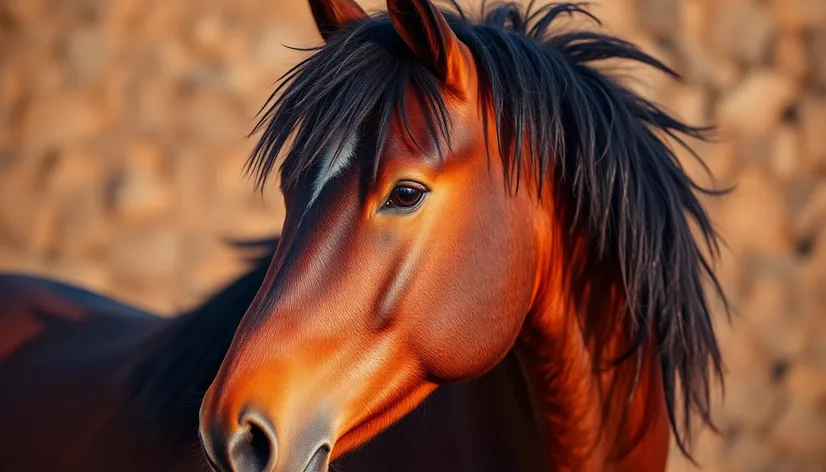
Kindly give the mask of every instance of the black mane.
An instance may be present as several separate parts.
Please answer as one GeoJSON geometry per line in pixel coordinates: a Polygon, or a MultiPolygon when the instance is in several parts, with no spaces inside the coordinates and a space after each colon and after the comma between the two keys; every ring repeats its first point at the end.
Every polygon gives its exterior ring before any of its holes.
{"type": "Polygon", "coordinates": [[[264,280],[278,242],[277,238],[269,240],[234,243],[239,249],[253,249],[258,252],[250,269],[196,307],[165,322],[156,334],[149,337],[146,343],[140,347],[136,364],[127,366],[125,380],[130,407],[151,425],[165,429],[172,427],[176,438],[185,438],[195,433],[199,421],[198,414],[202,398],[217,373],[242,318],[264,280]]]}
{"type": "MultiPolygon", "coordinates": [[[[707,278],[716,294],[726,301],[709,261],[718,254],[717,235],[695,193],[720,194],[697,186],[684,172],[675,154],[659,135],[666,135],[687,148],[680,136],[703,139],[708,129],[689,126],[593,67],[596,62],[611,59],[646,64],[677,79],[677,73],[631,44],[612,36],[584,31],[555,31],[561,17],[576,14],[591,16],[579,4],[553,4],[535,10],[507,4],[483,9],[479,19],[471,21],[453,1],[453,10],[444,14],[459,39],[472,50],[483,85],[483,100],[494,108],[508,186],[518,187],[523,174],[537,176],[539,186],[550,178],[566,197],[570,215],[564,222],[570,230],[586,236],[592,256],[613,263],[633,321],[637,349],[646,334],[653,331],[659,352],[669,417],[680,448],[686,455],[694,413],[712,427],[709,411],[711,381],[722,381],[721,360],[702,279],[707,278]],[[695,224],[710,255],[706,257],[690,231],[695,224]]],[[[389,123],[398,111],[407,123],[403,102],[407,90],[418,90],[432,113],[432,129],[449,140],[449,113],[436,78],[410,53],[383,12],[336,35],[283,77],[256,129],[265,131],[247,165],[262,186],[281,157],[281,186],[291,186],[318,162],[319,151],[329,144],[330,136],[351,136],[365,126],[374,126],[379,140],[375,159],[379,159],[389,123]]]]}

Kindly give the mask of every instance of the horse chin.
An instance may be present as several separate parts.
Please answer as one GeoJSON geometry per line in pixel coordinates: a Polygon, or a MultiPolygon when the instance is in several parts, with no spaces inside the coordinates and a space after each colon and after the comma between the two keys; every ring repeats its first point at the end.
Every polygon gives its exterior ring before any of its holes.
{"type": "Polygon", "coordinates": [[[426,383],[414,389],[398,401],[389,405],[359,421],[338,438],[332,451],[331,460],[336,459],[366,443],[398,421],[418,406],[437,388],[436,384],[426,383]]]}

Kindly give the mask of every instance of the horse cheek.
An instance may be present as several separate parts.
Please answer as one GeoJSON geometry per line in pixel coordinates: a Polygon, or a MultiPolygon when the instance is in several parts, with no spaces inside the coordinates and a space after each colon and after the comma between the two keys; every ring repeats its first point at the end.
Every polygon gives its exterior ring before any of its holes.
{"type": "Polygon", "coordinates": [[[530,306],[535,259],[530,256],[531,251],[522,250],[511,240],[510,231],[506,229],[502,235],[490,234],[484,243],[463,249],[461,258],[444,263],[444,267],[453,265],[454,271],[441,271],[446,276],[430,278],[427,287],[418,293],[430,294],[417,302],[418,327],[411,334],[415,348],[430,376],[440,381],[461,381],[481,376],[495,366],[509,351],[515,342],[530,306]]]}

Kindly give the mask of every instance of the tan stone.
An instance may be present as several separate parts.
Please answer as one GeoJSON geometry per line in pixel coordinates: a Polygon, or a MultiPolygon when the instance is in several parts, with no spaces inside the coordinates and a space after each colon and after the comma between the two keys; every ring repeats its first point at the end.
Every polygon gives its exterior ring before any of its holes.
{"type": "Polygon", "coordinates": [[[826,131],[826,98],[821,98],[814,96],[805,96],[800,100],[799,111],[800,129],[802,137],[802,144],[805,164],[808,171],[817,171],[826,168],[826,131]]]}
{"type": "Polygon", "coordinates": [[[259,204],[255,205],[249,203],[245,204],[237,200],[223,204],[215,212],[211,224],[212,231],[220,237],[242,239],[249,238],[253,239],[270,237],[280,233],[284,218],[283,202],[268,198],[262,201],[261,197],[250,197],[247,201],[254,199],[259,200],[259,204]]]}
{"type": "Polygon", "coordinates": [[[771,158],[771,167],[775,175],[786,182],[795,176],[799,168],[801,159],[800,136],[796,128],[790,125],[782,125],[778,129],[774,139],[771,158]]]}
{"type": "Polygon", "coordinates": [[[57,202],[52,199],[45,199],[36,206],[36,211],[27,215],[27,226],[21,227],[24,229],[28,228],[28,233],[26,238],[23,242],[24,247],[32,253],[42,257],[52,257],[58,250],[59,241],[58,241],[60,213],[62,202],[57,202]]]}
{"type": "MultiPolygon", "coordinates": [[[[39,100],[46,99],[48,100],[50,95],[57,94],[64,94],[68,81],[67,77],[69,74],[58,57],[45,57],[37,60],[37,73],[32,76],[32,72],[29,72],[28,80],[31,80],[30,88],[31,94],[39,100]]],[[[34,63],[30,67],[34,68],[34,63]]]]}
{"type": "Polygon", "coordinates": [[[713,80],[712,83],[718,90],[729,91],[733,89],[742,78],[745,72],[744,70],[733,61],[718,58],[712,65],[715,69],[712,75],[713,80]]]}
{"type": "Polygon", "coordinates": [[[758,274],[750,291],[748,301],[743,308],[743,315],[746,321],[738,327],[751,331],[760,344],[774,359],[792,359],[801,354],[806,349],[809,336],[809,332],[800,314],[795,310],[790,297],[790,286],[785,281],[789,279],[789,275],[784,273],[777,274],[758,274]]]}
{"type": "Polygon", "coordinates": [[[43,15],[45,0],[11,0],[4,2],[4,8],[9,16],[14,19],[13,21],[18,24],[32,23],[44,20],[43,15]]]}
{"type": "Polygon", "coordinates": [[[100,263],[84,259],[80,260],[64,259],[46,269],[44,275],[48,277],[52,277],[57,279],[88,290],[104,294],[112,293],[111,282],[108,268],[100,263]]]}
{"type": "Polygon", "coordinates": [[[146,4],[140,0],[120,0],[116,2],[104,2],[97,5],[102,11],[100,23],[109,31],[114,30],[120,30],[133,24],[138,20],[140,15],[145,12],[145,8],[141,8],[146,4]]]}
{"type": "Polygon", "coordinates": [[[670,97],[670,109],[680,118],[685,122],[692,125],[697,126],[707,125],[709,120],[708,113],[709,101],[707,92],[702,88],[695,86],[690,86],[681,84],[674,87],[673,91],[669,93],[670,97]]]}
{"type": "Polygon", "coordinates": [[[708,32],[709,24],[708,18],[710,14],[710,5],[703,0],[683,0],[680,4],[681,10],[679,16],[681,20],[680,34],[684,44],[703,44],[709,36],[708,32]]]}
{"type": "Polygon", "coordinates": [[[158,72],[173,78],[183,78],[197,66],[196,59],[191,56],[189,51],[187,51],[185,45],[180,41],[172,39],[161,49],[156,51],[155,59],[160,68],[158,72]]]}
{"type": "Polygon", "coordinates": [[[4,64],[3,68],[3,72],[0,76],[0,104],[5,104],[0,110],[0,117],[2,117],[4,126],[13,126],[12,122],[6,122],[10,117],[8,116],[11,111],[8,107],[15,107],[27,91],[27,85],[25,82],[25,73],[23,69],[23,65],[19,62],[12,62],[9,64],[4,64]]]}
{"type": "Polygon", "coordinates": [[[64,200],[59,192],[54,192],[50,185],[50,180],[54,174],[55,167],[60,168],[60,154],[55,152],[40,154],[24,154],[15,159],[3,173],[6,180],[0,187],[0,227],[4,235],[26,250],[38,255],[55,250],[57,226],[64,200]]]}
{"type": "Polygon", "coordinates": [[[774,463],[774,468],[771,472],[823,472],[823,464],[826,463],[826,454],[820,453],[809,454],[791,453],[786,453],[782,458],[774,463]]]}
{"type": "Polygon", "coordinates": [[[792,398],[777,423],[771,430],[771,442],[787,451],[808,454],[822,454],[826,445],[826,412],[816,404],[812,404],[801,398],[792,398]]]}
{"type": "Polygon", "coordinates": [[[755,2],[740,2],[728,3],[720,2],[715,15],[712,18],[714,22],[713,34],[715,49],[738,60],[753,64],[757,63],[765,56],[770,44],[774,30],[774,24],[769,10],[764,4],[755,2]]]}
{"type": "Polygon", "coordinates": [[[262,98],[259,92],[269,87],[273,83],[272,76],[276,75],[262,74],[261,66],[253,61],[238,62],[234,67],[227,71],[227,79],[228,87],[236,94],[250,102],[247,107],[249,116],[254,116],[262,106],[262,98]]]}
{"type": "Polygon", "coordinates": [[[185,34],[184,25],[197,15],[201,14],[203,10],[198,8],[197,12],[191,10],[191,6],[184,2],[163,2],[161,3],[153,4],[151,12],[142,19],[141,26],[141,31],[146,38],[158,38],[164,40],[170,36],[170,32],[175,32],[179,35],[185,34]]]}
{"type": "Polygon", "coordinates": [[[715,221],[730,247],[739,255],[755,252],[782,253],[790,250],[791,244],[787,228],[788,220],[785,207],[783,191],[777,181],[756,167],[749,167],[737,178],[737,188],[721,200],[720,211],[716,214],[715,221]]]}
{"type": "Polygon", "coordinates": [[[36,212],[37,203],[30,194],[32,187],[32,181],[36,175],[36,168],[29,158],[14,160],[3,169],[4,184],[0,186],[0,226],[3,230],[3,239],[10,239],[16,244],[21,244],[27,237],[30,231],[30,217],[36,212]]]}
{"type": "Polygon", "coordinates": [[[127,218],[131,220],[141,220],[154,218],[162,215],[172,209],[174,205],[174,194],[170,188],[168,182],[155,174],[139,171],[125,171],[112,185],[111,194],[113,209],[123,218],[127,218]]]}
{"type": "Polygon", "coordinates": [[[242,32],[229,26],[224,16],[215,14],[206,14],[195,21],[192,30],[192,42],[210,57],[228,60],[236,60],[247,55],[250,47],[248,38],[242,32]]]}
{"type": "Polygon", "coordinates": [[[818,309],[817,313],[819,316],[820,322],[816,324],[813,324],[813,332],[812,341],[808,352],[812,365],[821,373],[826,372],[826,323],[822,319],[822,303],[818,303],[818,309]]]}
{"type": "Polygon", "coordinates": [[[727,470],[738,470],[754,472],[775,472],[776,468],[776,463],[780,455],[779,452],[770,447],[766,447],[761,438],[745,433],[735,440],[727,454],[725,461],[727,470]]]}
{"type": "Polygon", "coordinates": [[[811,42],[809,47],[812,64],[811,68],[813,72],[812,77],[815,82],[822,90],[826,90],[826,27],[815,30],[811,36],[811,42]]]}
{"type": "Polygon", "coordinates": [[[116,236],[112,241],[109,250],[108,264],[123,278],[150,283],[168,282],[178,277],[182,268],[182,259],[184,247],[180,234],[172,227],[160,225],[150,226],[116,236]]]}
{"type": "Polygon", "coordinates": [[[109,186],[109,193],[112,208],[120,218],[134,222],[159,217],[172,211],[176,203],[176,195],[170,185],[168,167],[162,152],[154,143],[147,141],[141,141],[132,146],[128,152],[125,167],[118,172],[112,174],[109,186]]]}
{"type": "Polygon", "coordinates": [[[147,140],[141,140],[130,146],[128,150],[126,164],[129,169],[140,172],[161,176],[168,175],[169,171],[166,156],[163,150],[158,143],[147,140]]]}
{"type": "Polygon", "coordinates": [[[251,152],[254,143],[249,142],[245,143],[241,143],[225,152],[212,169],[211,184],[220,194],[225,195],[229,198],[246,198],[256,192],[255,187],[255,176],[246,174],[246,164],[251,152]]]}
{"type": "Polygon", "coordinates": [[[807,237],[826,227],[826,186],[819,185],[809,197],[799,213],[795,219],[794,230],[800,237],[807,237]]]}
{"type": "Polygon", "coordinates": [[[216,47],[220,44],[224,36],[226,30],[226,26],[223,20],[219,15],[211,14],[207,14],[198,19],[193,25],[192,34],[192,39],[196,45],[207,48],[216,47]]]}
{"type": "Polygon", "coordinates": [[[662,36],[667,36],[672,34],[677,30],[680,23],[681,3],[679,0],[638,0],[636,3],[636,8],[638,23],[645,29],[655,35],[662,36]]]}
{"type": "Polygon", "coordinates": [[[735,142],[726,140],[717,142],[710,146],[708,152],[700,154],[711,171],[717,181],[728,185],[728,179],[735,171],[738,165],[735,156],[735,142]]]}
{"type": "MultiPolygon", "coordinates": [[[[301,60],[302,55],[296,51],[286,50],[282,47],[285,42],[294,40],[289,33],[289,29],[279,22],[265,25],[252,45],[250,57],[251,62],[257,65],[269,81],[270,86],[279,75],[277,71],[285,71],[301,60]]],[[[320,40],[318,33],[314,32],[313,43],[320,40]]],[[[266,89],[271,89],[268,85],[266,89]]]]}
{"type": "Polygon", "coordinates": [[[806,76],[809,67],[806,46],[801,35],[793,31],[791,32],[784,32],[777,40],[774,46],[773,53],[773,62],[778,71],[790,77],[800,80],[806,76]]]}
{"type": "Polygon", "coordinates": [[[126,106],[129,110],[130,119],[134,125],[149,133],[166,133],[175,127],[179,120],[179,109],[180,101],[176,95],[176,91],[162,78],[155,76],[143,77],[136,71],[134,76],[130,77],[125,90],[129,92],[127,96],[126,106]]]}
{"type": "Polygon", "coordinates": [[[91,98],[76,95],[64,94],[49,96],[39,96],[31,102],[23,118],[23,143],[29,150],[46,150],[80,142],[84,139],[93,136],[102,131],[104,124],[104,119],[98,106],[91,98]]]}
{"type": "Polygon", "coordinates": [[[713,419],[721,427],[742,430],[756,429],[765,426],[771,419],[781,399],[780,394],[773,384],[770,373],[770,365],[760,346],[745,339],[742,333],[745,322],[741,322],[736,325],[740,332],[738,341],[725,346],[723,354],[727,368],[725,397],[714,402],[713,419]]]}
{"type": "Polygon", "coordinates": [[[631,31],[638,28],[636,6],[633,1],[625,0],[615,0],[617,1],[601,2],[595,3],[591,11],[600,18],[604,18],[604,23],[606,27],[613,31],[631,31]]]}
{"type": "Polygon", "coordinates": [[[72,147],[61,153],[51,153],[40,162],[32,162],[29,176],[21,174],[20,186],[11,186],[6,207],[2,213],[14,222],[15,231],[26,231],[25,243],[33,252],[50,258],[67,251],[77,254],[97,245],[106,235],[106,223],[98,190],[102,184],[99,161],[96,156],[85,149],[72,147]]]}
{"type": "Polygon", "coordinates": [[[803,233],[800,237],[809,247],[807,251],[801,255],[801,266],[793,278],[795,289],[795,305],[799,307],[802,315],[806,318],[809,329],[808,358],[822,370],[826,373],[826,322],[823,315],[826,304],[826,277],[822,274],[826,273],[826,232],[821,228],[813,234],[803,233]]]}
{"type": "Polygon", "coordinates": [[[763,69],[753,71],[742,80],[720,103],[717,116],[721,127],[734,135],[753,136],[765,133],[778,124],[784,112],[793,102],[797,94],[797,88],[793,80],[775,71],[763,69]]]}
{"type": "Polygon", "coordinates": [[[178,221],[182,228],[189,230],[196,228],[201,228],[208,224],[213,218],[212,214],[213,208],[223,200],[216,194],[208,189],[211,189],[208,170],[203,164],[207,162],[214,162],[212,153],[204,147],[198,147],[184,148],[177,152],[173,161],[173,186],[177,192],[176,201],[178,208],[178,221]]]}
{"type": "Polygon", "coordinates": [[[764,133],[741,137],[736,141],[735,156],[738,162],[746,166],[758,166],[767,168],[771,168],[774,148],[776,141],[773,133],[773,129],[769,129],[764,133]]]}
{"type": "Polygon", "coordinates": [[[8,245],[8,241],[4,241],[0,246],[0,273],[43,274],[42,262],[35,256],[22,250],[18,247],[8,245]]]}
{"type": "Polygon", "coordinates": [[[787,376],[786,385],[787,392],[791,398],[799,398],[811,404],[817,404],[826,400],[826,372],[817,366],[809,362],[801,361],[793,363],[787,376]]]}
{"type": "Polygon", "coordinates": [[[737,64],[731,59],[716,53],[700,43],[694,42],[685,42],[680,45],[682,65],[678,71],[686,78],[687,82],[726,91],[732,88],[740,79],[741,71],[737,64]]]}
{"type": "Polygon", "coordinates": [[[76,192],[66,199],[54,230],[56,234],[55,238],[59,240],[59,251],[62,256],[69,256],[78,259],[86,257],[90,257],[103,251],[112,236],[112,222],[108,217],[103,201],[102,195],[94,187],[76,192]]]}
{"type": "Polygon", "coordinates": [[[84,147],[68,147],[58,154],[55,163],[48,173],[47,182],[48,191],[53,193],[58,198],[73,193],[101,186],[103,182],[102,176],[104,169],[101,157],[84,147]]]}
{"type": "Polygon", "coordinates": [[[86,86],[102,80],[116,53],[118,37],[114,32],[107,32],[94,28],[83,28],[72,32],[66,40],[64,52],[68,69],[74,82],[79,85],[86,86]]]}
{"type": "Polygon", "coordinates": [[[821,0],[772,0],[773,12],[774,16],[778,22],[783,28],[797,30],[809,27],[821,27],[826,26],[826,4],[821,0]]]}
{"type": "Polygon", "coordinates": [[[200,93],[189,100],[182,109],[184,120],[184,129],[193,139],[197,139],[200,143],[208,145],[222,145],[241,142],[251,129],[251,124],[244,126],[243,122],[239,120],[230,97],[224,94],[210,93],[200,93]]]}

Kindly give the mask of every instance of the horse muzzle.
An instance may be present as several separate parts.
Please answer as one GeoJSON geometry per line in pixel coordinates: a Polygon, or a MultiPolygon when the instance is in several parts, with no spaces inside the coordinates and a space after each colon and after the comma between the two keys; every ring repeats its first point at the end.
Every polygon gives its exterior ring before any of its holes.
{"type": "Polygon", "coordinates": [[[246,408],[234,422],[217,418],[211,419],[202,417],[199,433],[207,459],[214,470],[218,472],[328,472],[332,448],[327,428],[315,426],[323,423],[317,422],[299,431],[291,441],[280,441],[274,425],[269,416],[254,408],[246,408]]]}

